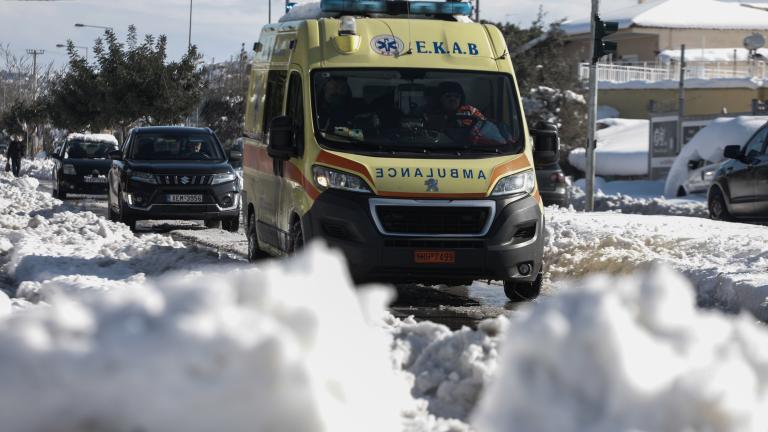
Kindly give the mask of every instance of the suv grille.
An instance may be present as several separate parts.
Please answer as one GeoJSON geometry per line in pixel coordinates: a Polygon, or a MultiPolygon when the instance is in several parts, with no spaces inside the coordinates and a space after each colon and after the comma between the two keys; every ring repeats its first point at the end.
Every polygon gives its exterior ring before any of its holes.
{"type": "Polygon", "coordinates": [[[491,207],[471,207],[449,206],[444,207],[430,206],[397,206],[382,205],[374,207],[383,229],[390,234],[454,235],[480,235],[485,227],[491,214],[491,207]]]}
{"type": "Polygon", "coordinates": [[[179,185],[183,186],[204,185],[210,184],[213,175],[202,175],[198,176],[192,175],[166,175],[158,174],[157,176],[158,180],[161,185],[179,185]]]}

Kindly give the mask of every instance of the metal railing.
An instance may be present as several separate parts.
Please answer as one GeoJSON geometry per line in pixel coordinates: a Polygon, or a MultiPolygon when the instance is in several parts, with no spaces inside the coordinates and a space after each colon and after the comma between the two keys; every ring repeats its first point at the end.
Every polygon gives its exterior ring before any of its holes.
{"type": "MultiPolygon", "coordinates": [[[[635,65],[600,63],[598,67],[598,80],[603,82],[624,83],[634,81],[640,81],[655,82],[669,80],[679,80],[680,68],[679,63],[661,64],[645,64],[635,65]]],[[[768,79],[766,63],[761,61],[750,63],[704,62],[689,63],[686,69],[686,79],[752,78],[768,79]]],[[[586,81],[589,77],[589,63],[579,63],[579,78],[586,81]]]]}

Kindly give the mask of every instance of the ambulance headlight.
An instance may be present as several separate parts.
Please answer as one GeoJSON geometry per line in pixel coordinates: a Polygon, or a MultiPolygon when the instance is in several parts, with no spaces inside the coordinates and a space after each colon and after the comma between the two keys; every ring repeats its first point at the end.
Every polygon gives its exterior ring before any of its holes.
{"type": "Polygon", "coordinates": [[[528,170],[507,176],[500,179],[494,188],[492,194],[494,196],[513,195],[523,193],[532,193],[535,185],[535,176],[533,170],[528,170]]]}
{"type": "Polygon", "coordinates": [[[320,166],[314,166],[313,171],[314,181],[322,190],[331,189],[337,189],[365,193],[372,192],[363,179],[355,175],[320,166]]]}

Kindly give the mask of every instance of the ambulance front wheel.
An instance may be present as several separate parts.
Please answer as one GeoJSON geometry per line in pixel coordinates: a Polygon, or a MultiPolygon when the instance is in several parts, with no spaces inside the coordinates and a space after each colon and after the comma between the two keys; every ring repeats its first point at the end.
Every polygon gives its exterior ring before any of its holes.
{"type": "Polygon", "coordinates": [[[258,260],[266,258],[268,255],[258,248],[258,239],[257,235],[256,226],[255,214],[251,212],[248,218],[247,232],[248,248],[248,258],[249,262],[254,262],[258,260]]]}
{"type": "Polygon", "coordinates": [[[533,300],[539,296],[541,289],[543,276],[540,272],[535,281],[525,282],[526,281],[504,280],[504,288],[505,294],[511,302],[521,302],[533,300]]]}

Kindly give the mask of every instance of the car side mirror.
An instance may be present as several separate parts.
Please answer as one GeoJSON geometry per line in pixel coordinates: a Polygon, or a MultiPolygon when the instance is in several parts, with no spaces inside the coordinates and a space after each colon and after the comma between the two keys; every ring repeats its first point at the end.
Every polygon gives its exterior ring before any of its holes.
{"type": "Polygon", "coordinates": [[[272,119],[270,123],[270,127],[267,151],[269,156],[277,160],[287,160],[294,156],[298,155],[296,144],[293,141],[293,123],[289,116],[279,116],[272,119]]]}
{"type": "Polygon", "coordinates": [[[729,145],[724,148],[723,157],[730,159],[743,160],[743,155],[740,146],[736,145],[729,145]]]}
{"type": "Polygon", "coordinates": [[[558,130],[554,124],[542,122],[537,124],[531,132],[534,142],[533,155],[535,164],[551,164],[559,161],[559,152],[560,142],[558,130]]]}
{"type": "Polygon", "coordinates": [[[243,153],[240,151],[234,150],[230,150],[229,155],[229,161],[232,162],[238,162],[242,160],[243,158],[243,153]]]}
{"type": "Polygon", "coordinates": [[[119,150],[111,150],[107,155],[109,159],[118,161],[123,160],[123,155],[121,151],[119,150]]]}
{"type": "Polygon", "coordinates": [[[695,170],[699,168],[699,161],[697,160],[689,160],[687,165],[689,170],[695,170]]]}
{"type": "Polygon", "coordinates": [[[61,160],[62,159],[61,155],[57,154],[58,153],[53,153],[52,155],[51,153],[51,158],[58,160],[61,160]]]}

